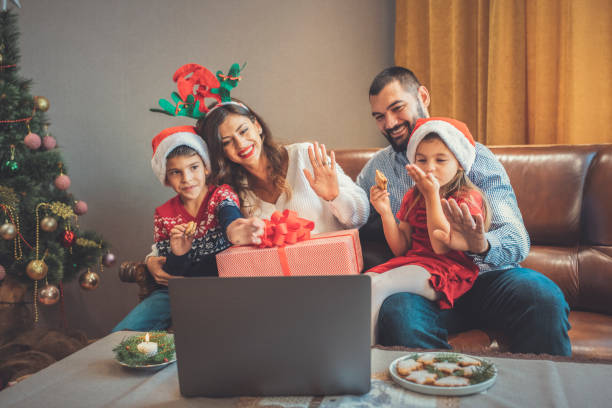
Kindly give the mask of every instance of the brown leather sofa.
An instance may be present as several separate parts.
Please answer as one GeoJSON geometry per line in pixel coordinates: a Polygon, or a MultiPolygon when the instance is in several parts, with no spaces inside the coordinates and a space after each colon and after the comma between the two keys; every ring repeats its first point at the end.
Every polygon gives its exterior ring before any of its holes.
{"type": "MultiPolygon", "coordinates": [[[[612,183],[612,144],[597,145],[579,145],[501,146],[491,148],[505,167],[515,191],[524,220],[531,239],[531,251],[522,265],[544,273],[560,286],[571,308],[570,319],[571,329],[569,333],[574,358],[612,359],[612,183]]],[[[468,352],[507,351],[507,343],[500,333],[472,330],[451,337],[449,341],[454,349],[468,352]]],[[[335,150],[337,161],[349,176],[355,178],[363,166],[378,149],[335,150]]],[[[142,263],[125,262],[119,270],[120,280],[136,282],[140,285],[140,299],[147,297],[153,282],[142,263]]],[[[391,254],[386,246],[362,233],[361,237],[366,267],[383,261],[391,254]]]]}

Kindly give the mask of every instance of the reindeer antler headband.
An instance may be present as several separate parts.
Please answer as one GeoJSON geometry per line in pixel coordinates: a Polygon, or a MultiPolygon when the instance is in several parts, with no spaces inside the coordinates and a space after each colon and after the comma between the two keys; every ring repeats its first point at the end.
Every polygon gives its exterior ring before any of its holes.
{"type": "Polygon", "coordinates": [[[194,63],[184,64],[173,74],[173,81],[177,83],[178,92],[174,92],[170,95],[174,103],[164,99],[159,99],[159,104],[162,109],[151,109],[151,111],[163,113],[172,116],[185,116],[198,119],[204,116],[218,106],[228,103],[237,103],[231,101],[230,93],[242,78],[239,73],[245,68],[246,62],[241,68],[238,63],[232,64],[227,74],[219,70],[215,75],[205,67],[194,63]],[[209,110],[206,103],[207,98],[215,100],[219,103],[209,110]]]}

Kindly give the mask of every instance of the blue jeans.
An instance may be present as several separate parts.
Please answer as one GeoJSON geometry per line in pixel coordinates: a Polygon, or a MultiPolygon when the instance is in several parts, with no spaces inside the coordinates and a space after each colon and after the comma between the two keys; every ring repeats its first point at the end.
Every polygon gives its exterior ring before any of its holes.
{"type": "Polygon", "coordinates": [[[453,309],[441,310],[436,303],[411,293],[399,293],[388,297],[381,306],[378,323],[378,335],[379,343],[386,346],[399,345],[407,347],[428,348],[451,348],[447,340],[448,335],[471,329],[483,328],[503,331],[510,340],[510,351],[518,353],[545,353],[566,356],[571,356],[571,346],[567,332],[571,328],[568,319],[569,307],[560,288],[543,274],[524,268],[514,268],[508,270],[492,271],[480,275],[471,289],[456,301],[453,309]]]}
{"type": "Polygon", "coordinates": [[[168,289],[158,289],[132,309],[127,316],[112,329],[112,332],[124,330],[145,331],[150,331],[165,330],[171,325],[171,317],[168,289]]]}

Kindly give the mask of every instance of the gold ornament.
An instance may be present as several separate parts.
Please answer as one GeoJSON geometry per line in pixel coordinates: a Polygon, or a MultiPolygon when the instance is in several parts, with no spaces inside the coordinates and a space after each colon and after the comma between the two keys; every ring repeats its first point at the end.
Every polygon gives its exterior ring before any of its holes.
{"type": "Polygon", "coordinates": [[[43,260],[34,260],[29,262],[26,268],[26,272],[29,277],[34,280],[38,280],[42,279],[46,276],[48,271],[48,267],[43,260]]]}
{"type": "Polygon", "coordinates": [[[14,224],[10,223],[11,222],[7,222],[1,226],[0,227],[0,235],[3,239],[7,240],[11,240],[15,238],[17,234],[17,229],[14,224]]]}
{"type": "Polygon", "coordinates": [[[35,96],[34,98],[35,104],[37,109],[43,112],[46,112],[49,108],[50,104],[47,98],[46,98],[42,96],[35,96]]]}
{"type": "Polygon", "coordinates": [[[0,54],[0,65],[2,65],[3,61],[3,56],[4,55],[0,54]]]}
{"type": "Polygon", "coordinates": [[[47,284],[47,285],[40,289],[38,298],[41,304],[48,306],[52,305],[57,303],[60,297],[60,292],[56,285],[47,284]]]}
{"type": "Polygon", "coordinates": [[[86,290],[93,290],[98,287],[100,282],[100,278],[98,274],[89,270],[80,275],[79,279],[79,283],[82,288],[86,290]]]}
{"type": "Polygon", "coordinates": [[[42,219],[40,225],[42,230],[48,232],[52,232],[56,230],[58,226],[57,220],[53,217],[47,216],[42,219]]]}

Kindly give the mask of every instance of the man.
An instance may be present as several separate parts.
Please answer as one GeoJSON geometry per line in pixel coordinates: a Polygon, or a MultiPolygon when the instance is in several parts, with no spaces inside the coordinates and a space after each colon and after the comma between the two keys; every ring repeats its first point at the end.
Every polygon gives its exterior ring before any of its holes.
{"type": "MultiPolygon", "coordinates": [[[[436,303],[411,293],[397,293],[388,297],[381,307],[378,322],[379,344],[426,348],[450,348],[446,337],[450,334],[476,328],[503,330],[508,337],[511,352],[571,355],[571,346],[567,332],[570,328],[568,320],[569,307],[559,287],[544,275],[518,265],[529,253],[529,239],[508,177],[503,167],[488,148],[477,142],[475,161],[468,175],[471,181],[483,191],[491,206],[492,217],[490,229],[485,233],[482,224],[474,222],[466,206],[459,207],[456,202],[443,200],[443,209],[452,227],[448,245],[452,249],[468,252],[480,269],[480,274],[472,289],[456,301],[454,309],[440,310],[436,303]]],[[[376,153],[364,167],[356,181],[368,194],[374,182],[375,169],[379,169],[387,176],[391,207],[394,214],[398,211],[405,192],[414,185],[405,168],[408,163],[406,147],[417,119],[429,117],[430,94],[426,87],[422,86],[411,71],[402,67],[389,67],[374,77],[369,93],[372,115],[390,146],[376,153]]],[[[364,240],[383,235],[379,232],[380,220],[376,211],[371,211],[371,220],[361,230],[364,240]]]]}

